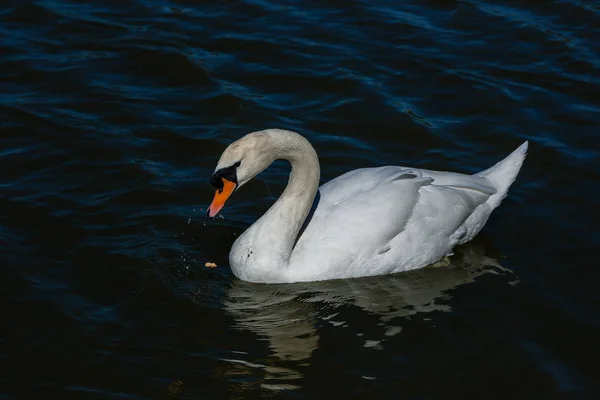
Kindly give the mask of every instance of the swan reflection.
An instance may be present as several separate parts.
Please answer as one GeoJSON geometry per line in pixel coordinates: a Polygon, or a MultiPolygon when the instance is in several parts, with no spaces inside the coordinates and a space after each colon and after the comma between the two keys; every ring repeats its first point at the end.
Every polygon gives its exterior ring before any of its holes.
{"type": "Polygon", "coordinates": [[[302,368],[310,364],[312,354],[319,344],[319,326],[326,324],[347,327],[352,323],[337,318],[337,308],[352,306],[377,318],[382,331],[381,340],[364,340],[364,347],[381,348],[384,340],[401,332],[401,318],[433,311],[450,311],[448,290],[473,281],[483,274],[509,272],[494,259],[485,254],[485,248],[481,239],[476,240],[455,249],[455,254],[444,264],[392,275],[352,279],[294,284],[258,284],[234,280],[224,300],[225,309],[235,320],[235,328],[253,332],[272,350],[270,356],[258,362],[249,359],[247,354],[234,354],[224,361],[231,363],[231,373],[257,374],[256,367],[264,370],[264,380],[260,383],[263,388],[282,389],[298,388],[301,383],[302,368]]]}

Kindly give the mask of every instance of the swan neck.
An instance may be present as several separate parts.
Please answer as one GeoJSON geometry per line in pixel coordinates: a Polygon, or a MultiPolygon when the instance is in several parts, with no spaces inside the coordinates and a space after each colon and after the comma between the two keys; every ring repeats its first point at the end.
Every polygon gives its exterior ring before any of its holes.
{"type": "Polygon", "coordinates": [[[243,236],[247,235],[247,239],[240,238],[240,244],[245,243],[241,247],[245,249],[252,248],[252,262],[244,262],[245,270],[238,272],[248,280],[255,280],[276,279],[275,275],[283,274],[285,268],[289,266],[289,261],[299,233],[312,207],[318,188],[320,176],[320,168],[316,152],[312,146],[305,138],[293,132],[279,130],[270,137],[269,150],[274,159],[281,159],[289,161],[291,165],[291,171],[287,186],[281,195],[271,207],[243,236]]]}
{"type": "Polygon", "coordinates": [[[294,147],[280,157],[290,162],[291,170],[287,186],[279,198],[273,206],[281,224],[279,231],[284,242],[281,248],[285,252],[284,259],[288,261],[299,233],[312,207],[318,188],[320,176],[320,169],[317,153],[307,140],[298,135],[302,140],[296,142],[294,147]]]}

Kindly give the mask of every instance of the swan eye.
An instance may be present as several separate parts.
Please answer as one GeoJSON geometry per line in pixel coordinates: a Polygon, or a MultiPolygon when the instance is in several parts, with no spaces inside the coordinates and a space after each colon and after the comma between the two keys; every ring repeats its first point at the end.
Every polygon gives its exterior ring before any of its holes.
{"type": "Polygon", "coordinates": [[[242,165],[239,161],[232,166],[220,169],[213,174],[210,181],[211,185],[217,189],[222,190],[224,184],[222,179],[225,179],[229,181],[237,184],[237,177],[236,170],[237,166],[242,165]]]}

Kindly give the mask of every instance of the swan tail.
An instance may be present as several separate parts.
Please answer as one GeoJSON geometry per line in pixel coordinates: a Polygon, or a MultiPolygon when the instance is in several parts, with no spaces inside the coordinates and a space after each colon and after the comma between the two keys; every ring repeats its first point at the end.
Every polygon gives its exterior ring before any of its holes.
{"type": "Polygon", "coordinates": [[[475,176],[486,178],[497,191],[497,193],[491,196],[487,203],[493,209],[497,207],[506,196],[509,188],[515,180],[521,168],[527,153],[528,146],[528,142],[526,141],[522,144],[508,156],[490,168],[475,174],[475,176]]]}

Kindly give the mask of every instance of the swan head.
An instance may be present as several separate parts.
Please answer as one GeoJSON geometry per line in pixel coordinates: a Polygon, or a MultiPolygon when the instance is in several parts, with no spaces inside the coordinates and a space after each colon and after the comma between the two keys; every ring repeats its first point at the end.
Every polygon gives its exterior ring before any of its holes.
{"type": "Polygon", "coordinates": [[[256,176],[270,165],[275,159],[275,153],[267,130],[251,133],[230,144],[222,154],[209,183],[216,189],[213,200],[207,210],[207,215],[212,218],[217,215],[233,192],[256,176]]]}

